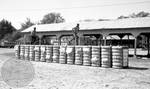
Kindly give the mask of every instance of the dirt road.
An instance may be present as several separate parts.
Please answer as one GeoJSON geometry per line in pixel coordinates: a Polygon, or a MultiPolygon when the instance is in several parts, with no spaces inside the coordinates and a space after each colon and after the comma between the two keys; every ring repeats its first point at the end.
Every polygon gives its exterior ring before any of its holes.
{"type": "MultiPolygon", "coordinates": [[[[146,59],[145,60],[141,59],[137,59],[131,58],[130,59],[129,69],[122,69],[104,68],[98,67],[82,66],[74,65],[60,64],[54,63],[36,62],[32,62],[33,66],[35,70],[35,76],[32,82],[27,86],[19,89],[150,89],[150,60],[146,59]]],[[[13,58],[14,54],[14,53],[13,49],[2,49],[1,47],[0,52],[0,67],[2,66],[4,62],[8,59],[13,58]]],[[[10,86],[9,86],[5,83],[0,74],[0,89],[17,89],[19,88],[14,88],[10,86]]]]}

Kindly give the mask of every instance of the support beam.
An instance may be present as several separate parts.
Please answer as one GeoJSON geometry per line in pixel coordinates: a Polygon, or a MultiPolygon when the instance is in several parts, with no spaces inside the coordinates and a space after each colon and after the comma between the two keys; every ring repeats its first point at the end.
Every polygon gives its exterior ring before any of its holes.
{"type": "Polygon", "coordinates": [[[103,38],[103,45],[106,46],[107,44],[107,36],[110,34],[105,33],[101,33],[103,38]]]}
{"type": "Polygon", "coordinates": [[[78,45],[79,37],[77,36],[75,36],[75,45],[78,45]]]}
{"type": "Polygon", "coordinates": [[[78,34],[79,37],[78,42],[79,45],[83,45],[82,38],[83,40],[84,35],[82,34],[78,34]]]}
{"type": "Polygon", "coordinates": [[[99,45],[99,41],[100,37],[98,38],[96,38],[96,45],[99,45]]]}
{"type": "Polygon", "coordinates": [[[42,36],[39,36],[39,45],[43,44],[42,43],[42,36]]]}
{"type": "Polygon", "coordinates": [[[149,45],[150,41],[149,43],[150,39],[150,34],[149,33],[144,35],[147,37],[147,51],[148,49],[147,57],[150,58],[150,46],[149,45]]]}
{"type": "Polygon", "coordinates": [[[24,40],[23,44],[26,44],[26,35],[24,35],[24,39],[23,42],[24,40]]]}
{"type": "Polygon", "coordinates": [[[58,45],[61,45],[61,39],[62,35],[57,35],[58,45]]]}
{"type": "Polygon", "coordinates": [[[107,39],[105,35],[103,39],[104,39],[104,46],[108,45],[107,44],[106,41],[107,43],[107,39]]]}
{"type": "Polygon", "coordinates": [[[102,36],[99,40],[99,45],[102,45],[102,36]]]}
{"type": "Polygon", "coordinates": [[[134,56],[136,59],[137,49],[137,36],[135,37],[134,46],[134,56]]]}
{"type": "Polygon", "coordinates": [[[102,33],[103,34],[103,38],[104,42],[103,45],[106,46],[107,44],[107,38],[106,37],[110,34],[102,33]]]}
{"type": "Polygon", "coordinates": [[[128,39],[127,37],[128,43],[127,41],[127,46],[130,47],[129,41],[130,39],[130,35],[129,34],[127,35],[128,39]]]}
{"type": "Polygon", "coordinates": [[[140,33],[136,32],[134,32],[131,34],[135,37],[134,46],[134,58],[136,58],[137,52],[137,38],[140,33]]]}
{"type": "Polygon", "coordinates": [[[101,36],[100,34],[93,35],[96,37],[96,45],[101,45],[99,43],[101,36]]]}
{"type": "Polygon", "coordinates": [[[117,34],[120,38],[120,44],[121,46],[123,41],[122,38],[127,34],[117,34]]]}
{"type": "MultiPolygon", "coordinates": [[[[150,33],[143,33],[143,34],[147,39],[146,38],[147,43],[146,46],[147,44],[147,48],[148,54],[147,52],[147,57],[150,58],[150,45],[149,47],[150,41],[149,43],[150,39],[150,33]]],[[[143,45],[143,42],[142,43],[143,45]]]]}
{"type": "Polygon", "coordinates": [[[150,57],[150,52],[149,47],[150,49],[149,45],[149,41],[150,37],[148,34],[147,39],[147,46],[148,52],[147,56],[150,57]]]}

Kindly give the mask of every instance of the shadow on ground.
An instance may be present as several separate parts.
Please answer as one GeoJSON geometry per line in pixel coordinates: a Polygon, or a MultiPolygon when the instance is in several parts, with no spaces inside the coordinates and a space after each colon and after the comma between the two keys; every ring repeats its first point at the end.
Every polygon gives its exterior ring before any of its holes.
{"type": "Polygon", "coordinates": [[[140,67],[133,67],[131,66],[125,69],[137,70],[148,70],[150,68],[140,67]]]}

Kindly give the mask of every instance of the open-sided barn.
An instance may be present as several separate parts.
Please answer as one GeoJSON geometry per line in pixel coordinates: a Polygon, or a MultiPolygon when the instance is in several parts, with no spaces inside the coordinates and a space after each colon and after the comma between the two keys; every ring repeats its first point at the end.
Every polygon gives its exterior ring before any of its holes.
{"type": "MultiPolygon", "coordinates": [[[[28,28],[22,31],[22,33],[26,36],[30,35],[33,30],[36,30],[36,34],[39,38],[39,42],[44,44],[65,44],[72,45],[76,42],[74,42],[74,38],[72,30],[78,23],[79,25],[79,30],[78,34],[79,38],[79,44],[82,45],[123,45],[128,46],[135,49],[134,53],[136,56],[136,48],[139,47],[147,48],[149,49],[150,28],[150,17],[143,17],[141,18],[134,18],[120,19],[105,21],[98,21],[82,22],[64,23],[51,24],[47,24],[35,25],[28,28]]],[[[148,53],[149,55],[149,51],[148,49],[148,53]]]]}

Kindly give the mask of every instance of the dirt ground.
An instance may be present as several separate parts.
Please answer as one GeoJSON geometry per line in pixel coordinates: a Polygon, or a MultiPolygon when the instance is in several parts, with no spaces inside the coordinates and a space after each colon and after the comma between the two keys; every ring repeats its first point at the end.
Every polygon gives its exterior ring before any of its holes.
{"type": "MultiPolygon", "coordinates": [[[[129,61],[129,66],[131,66],[127,69],[119,69],[107,68],[95,67],[85,66],[71,65],[54,63],[36,62],[32,62],[33,66],[35,70],[35,76],[33,80],[28,86],[21,88],[14,88],[9,86],[5,83],[0,74],[0,89],[150,89],[150,59],[138,59],[130,58],[129,61]]],[[[13,58],[14,54],[14,53],[13,49],[0,48],[0,67],[2,66],[4,62],[8,59],[13,58]]]]}

